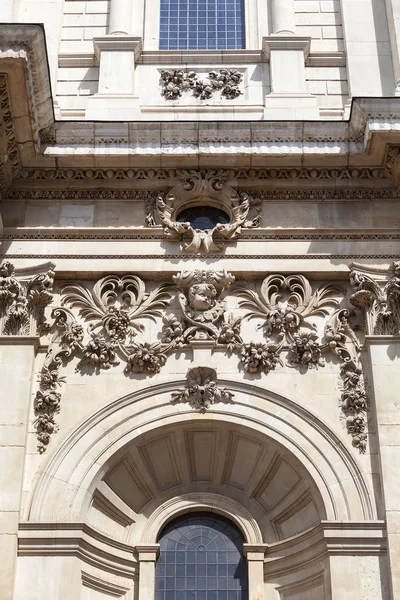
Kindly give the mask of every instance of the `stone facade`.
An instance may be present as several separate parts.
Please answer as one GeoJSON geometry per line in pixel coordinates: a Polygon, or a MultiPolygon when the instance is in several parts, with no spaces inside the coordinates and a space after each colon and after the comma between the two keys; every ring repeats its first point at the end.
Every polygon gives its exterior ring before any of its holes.
{"type": "Polygon", "coordinates": [[[400,597],[400,402],[400,191],[400,11],[397,0],[246,0],[246,50],[166,51],[158,50],[158,3],[117,0],[2,0],[0,11],[0,210],[1,244],[0,277],[0,576],[3,600],[154,600],[160,530],[176,516],[191,512],[220,513],[242,531],[249,578],[249,600],[395,600],[400,597]],[[223,212],[224,220],[205,230],[180,218],[180,213],[201,207],[223,212]]]}

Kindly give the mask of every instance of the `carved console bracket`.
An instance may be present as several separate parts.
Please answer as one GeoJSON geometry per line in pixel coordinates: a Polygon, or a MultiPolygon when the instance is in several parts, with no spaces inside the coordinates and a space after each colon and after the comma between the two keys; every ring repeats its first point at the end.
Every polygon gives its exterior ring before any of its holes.
{"type": "Polygon", "coordinates": [[[222,251],[225,242],[236,238],[240,233],[241,227],[256,227],[260,225],[260,202],[252,199],[246,192],[238,192],[228,184],[224,178],[217,176],[212,171],[204,173],[195,172],[173,188],[166,194],[159,194],[155,200],[150,199],[147,203],[147,212],[145,223],[148,227],[162,226],[166,235],[172,239],[179,240],[183,251],[194,254],[206,254],[222,251]],[[217,223],[212,229],[201,229],[195,228],[188,222],[183,221],[180,217],[180,213],[185,209],[198,206],[210,206],[223,211],[226,215],[228,223],[217,223]]]}
{"type": "Polygon", "coordinates": [[[234,394],[225,388],[218,385],[217,378],[217,373],[214,368],[206,367],[198,367],[187,370],[187,383],[185,388],[172,393],[171,400],[172,403],[188,403],[194,409],[203,413],[214,404],[219,403],[232,403],[234,394]]]}

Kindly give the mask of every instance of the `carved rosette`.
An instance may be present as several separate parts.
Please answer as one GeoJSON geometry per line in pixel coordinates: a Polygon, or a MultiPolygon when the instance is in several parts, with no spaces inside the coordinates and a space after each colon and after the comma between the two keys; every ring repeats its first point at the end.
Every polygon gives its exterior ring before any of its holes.
{"type": "Polygon", "coordinates": [[[171,400],[172,403],[188,403],[194,409],[203,413],[213,405],[217,403],[232,403],[234,394],[225,388],[218,385],[217,378],[217,374],[215,369],[208,367],[197,367],[189,370],[186,377],[187,381],[186,387],[182,389],[172,393],[171,400]]]}
{"type": "Polygon", "coordinates": [[[54,264],[44,265],[44,268],[20,270],[18,274],[13,264],[5,260],[0,266],[0,335],[20,335],[33,336],[38,335],[42,332],[45,319],[45,309],[53,300],[54,264]]]}
{"type": "Polygon", "coordinates": [[[357,308],[361,309],[366,313],[367,321],[367,333],[371,335],[396,335],[400,334],[400,262],[394,262],[390,270],[387,274],[389,278],[382,278],[382,273],[378,271],[375,273],[375,277],[356,269],[352,269],[350,275],[350,282],[355,291],[350,298],[350,302],[357,308]]]}
{"type": "Polygon", "coordinates": [[[240,233],[241,227],[257,227],[260,223],[260,212],[259,201],[255,201],[245,192],[238,192],[228,184],[224,178],[217,176],[212,172],[202,173],[195,172],[181,183],[172,188],[167,194],[159,194],[154,203],[147,203],[147,214],[145,220],[146,226],[162,226],[166,235],[172,239],[180,241],[182,250],[192,254],[206,254],[222,251],[226,242],[235,239],[240,233]],[[219,223],[214,228],[205,230],[193,228],[190,223],[178,221],[179,215],[183,208],[198,206],[212,206],[224,209],[229,218],[229,222],[225,224],[219,223]]]}

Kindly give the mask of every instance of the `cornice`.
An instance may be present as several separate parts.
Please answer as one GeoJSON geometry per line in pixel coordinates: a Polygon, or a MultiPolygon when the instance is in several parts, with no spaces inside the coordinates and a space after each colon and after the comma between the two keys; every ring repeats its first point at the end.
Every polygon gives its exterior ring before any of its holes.
{"type": "MultiPolygon", "coordinates": [[[[161,228],[138,227],[121,229],[89,228],[79,228],[72,231],[68,228],[5,228],[2,236],[2,240],[69,240],[73,241],[80,240],[161,240],[168,239],[161,228]]],[[[289,230],[277,233],[269,229],[259,228],[256,233],[251,229],[242,228],[241,237],[242,241],[263,240],[267,241],[282,240],[330,240],[334,241],[347,240],[368,240],[372,241],[389,240],[400,240],[400,234],[397,229],[390,231],[377,231],[361,233],[357,230],[346,230],[330,232],[326,231],[314,234],[314,230],[289,230]]]]}
{"type": "MultiPolygon", "coordinates": [[[[117,170],[116,178],[120,187],[116,189],[117,182],[103,179],[103,171],[96,173],[96,180],[89,176],[95,171],[91,170],[86,177],[79,168],[74,179],[71,170],[58,170],[56,179],[51,179],[54,169],[43,172],[35,170],[38,179],[29,179],[30,173],[24,173],[24,179],[20,178],[14,181],[14,186],[8,189],[5,198],[12,200],[33,200],[53,202],[57,200],[107,201],[112,200],[124,201],[153,199],[157,192],[179,181],[174,170],[153,170],[148,174],[139,169],[135,174],[132,170],[117,170]],[[141,186],[144,178],[152,189],[146,190],[132,188],[141,186]],[[99,179],[103,183],[96,183],[99,179]],[[64,185],[67,179],[68,186],[64,185]]],[[[397,201],[400,197],[400,190],[392,186],[390,180],[377,177],[381,184],[386,183],[390,186],[385,188],[365,187],[361,188],[349,187],[335,187],[336,179],[320,180],[319,188],[305,189],[299,186],[308,179],[301,176],[288,179],[266,179],[265,169],[258,173],[259,177],[246,177],[246,170],[229,172],[228,182],[242,190],[246,187],[253,197],[265,202],[278,200],[283,201],[352,201],[378,200],[397,201]],[[331,187],[322,188],[322,181],[331,187]],[[264,189],[259,190],[261,181],[264,189]]],[[[344,180],[345,184],[352,185],[353,179],[344,180]]],[[[369,179],[361,180],[367,184],[369,179]]]]}
{"type": "MultiPolygon", "coordinates": [[[[249,184],[256,181],[290,182],[297,180],[315,182],[346,181],[351,182],[363,180],[381,180],[390,182],[389,173],[385,166],[354,168],[343,167],[331,168],[312,167],[294,168],[282,168],[278,167],[260,168],[213,169],[139,168],[116,168],[111,166],[107,168],[26,168],[21,171],[20,176],[14,183],[22,186],[24,181],[29,180],[30,186],[34,180],[36,187],[40,181],[66,181],[71,182],[78,181],[82,184],[86,182],[108,182],[115,187],[116,182],[144,180],[153,182],[165,181],[169,186],[173,180],[178,181],[197,173],[205,175],[212,175],[223,178],[229,181],[242,180],[249,184]]],[[[370,188],[363,190],[351,189],[352,194],[380,192],[370,188]]],[[[325,193],[341,193],[343,189],[329,190],[325,193]]],[[[23,194],[36,193],[36,189],[31,190],[24,190],[23,194]]],[[[312,193],[322,193],[326,190],[312,190],[312,193]]],[[[110,190],[100,189],[102,193],[110,193],[110,190]]],[[[265,190],[257,192],[261,198],[265,190]]],[[[72,194],[72,190],[68,189],[63,192],[72,194]]],[[[141,189],[142,195],[149,193],[141,189]]],[[[22,193],[22,190],[10,194],[22,193]]],[[[392,188],[393,193],[398,190],[392,188]]]]}
{"type": "MultiPolygon", "coordinates": [[[[225,255],[225,260],[253,260],[322,260],[333,261],[331,260],[350,261],[356,259],[368,259],[393,261],[398,259],[399,253],[391,254],[333,254],[329,253],[301,254],[264,254],[260,253],[256,254],[238,254],[225,255]]],[[[106,260],[109,262],[113,260],[177,260],[193,262],[193,257],[185,254],[115,254],[65,254],[54,254],[48,251],[46,255],[55,260],[106,260]]],[[[43,258],[43,253],[7,253],[6,259],[39,259],[43,258]]],[[[202,257],[195,257],[199,262],[214,259],[221,260],[221,254],[208,254],[202,257]]]]}

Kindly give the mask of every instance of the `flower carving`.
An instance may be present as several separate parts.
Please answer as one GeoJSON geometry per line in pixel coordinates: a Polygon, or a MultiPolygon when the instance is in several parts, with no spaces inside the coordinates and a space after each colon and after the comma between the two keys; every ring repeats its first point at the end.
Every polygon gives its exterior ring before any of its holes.
{"type": "Polygon", "coordinates": [[[252,342],[243,345],[241,351],[241,361],[245,370],[249,373],[263,373],[268,374],[270,371],[275,369],[278,364],[282,366],[283,364],[279,356],[281,346],[274,343],[261,343],[252,342]]]}

